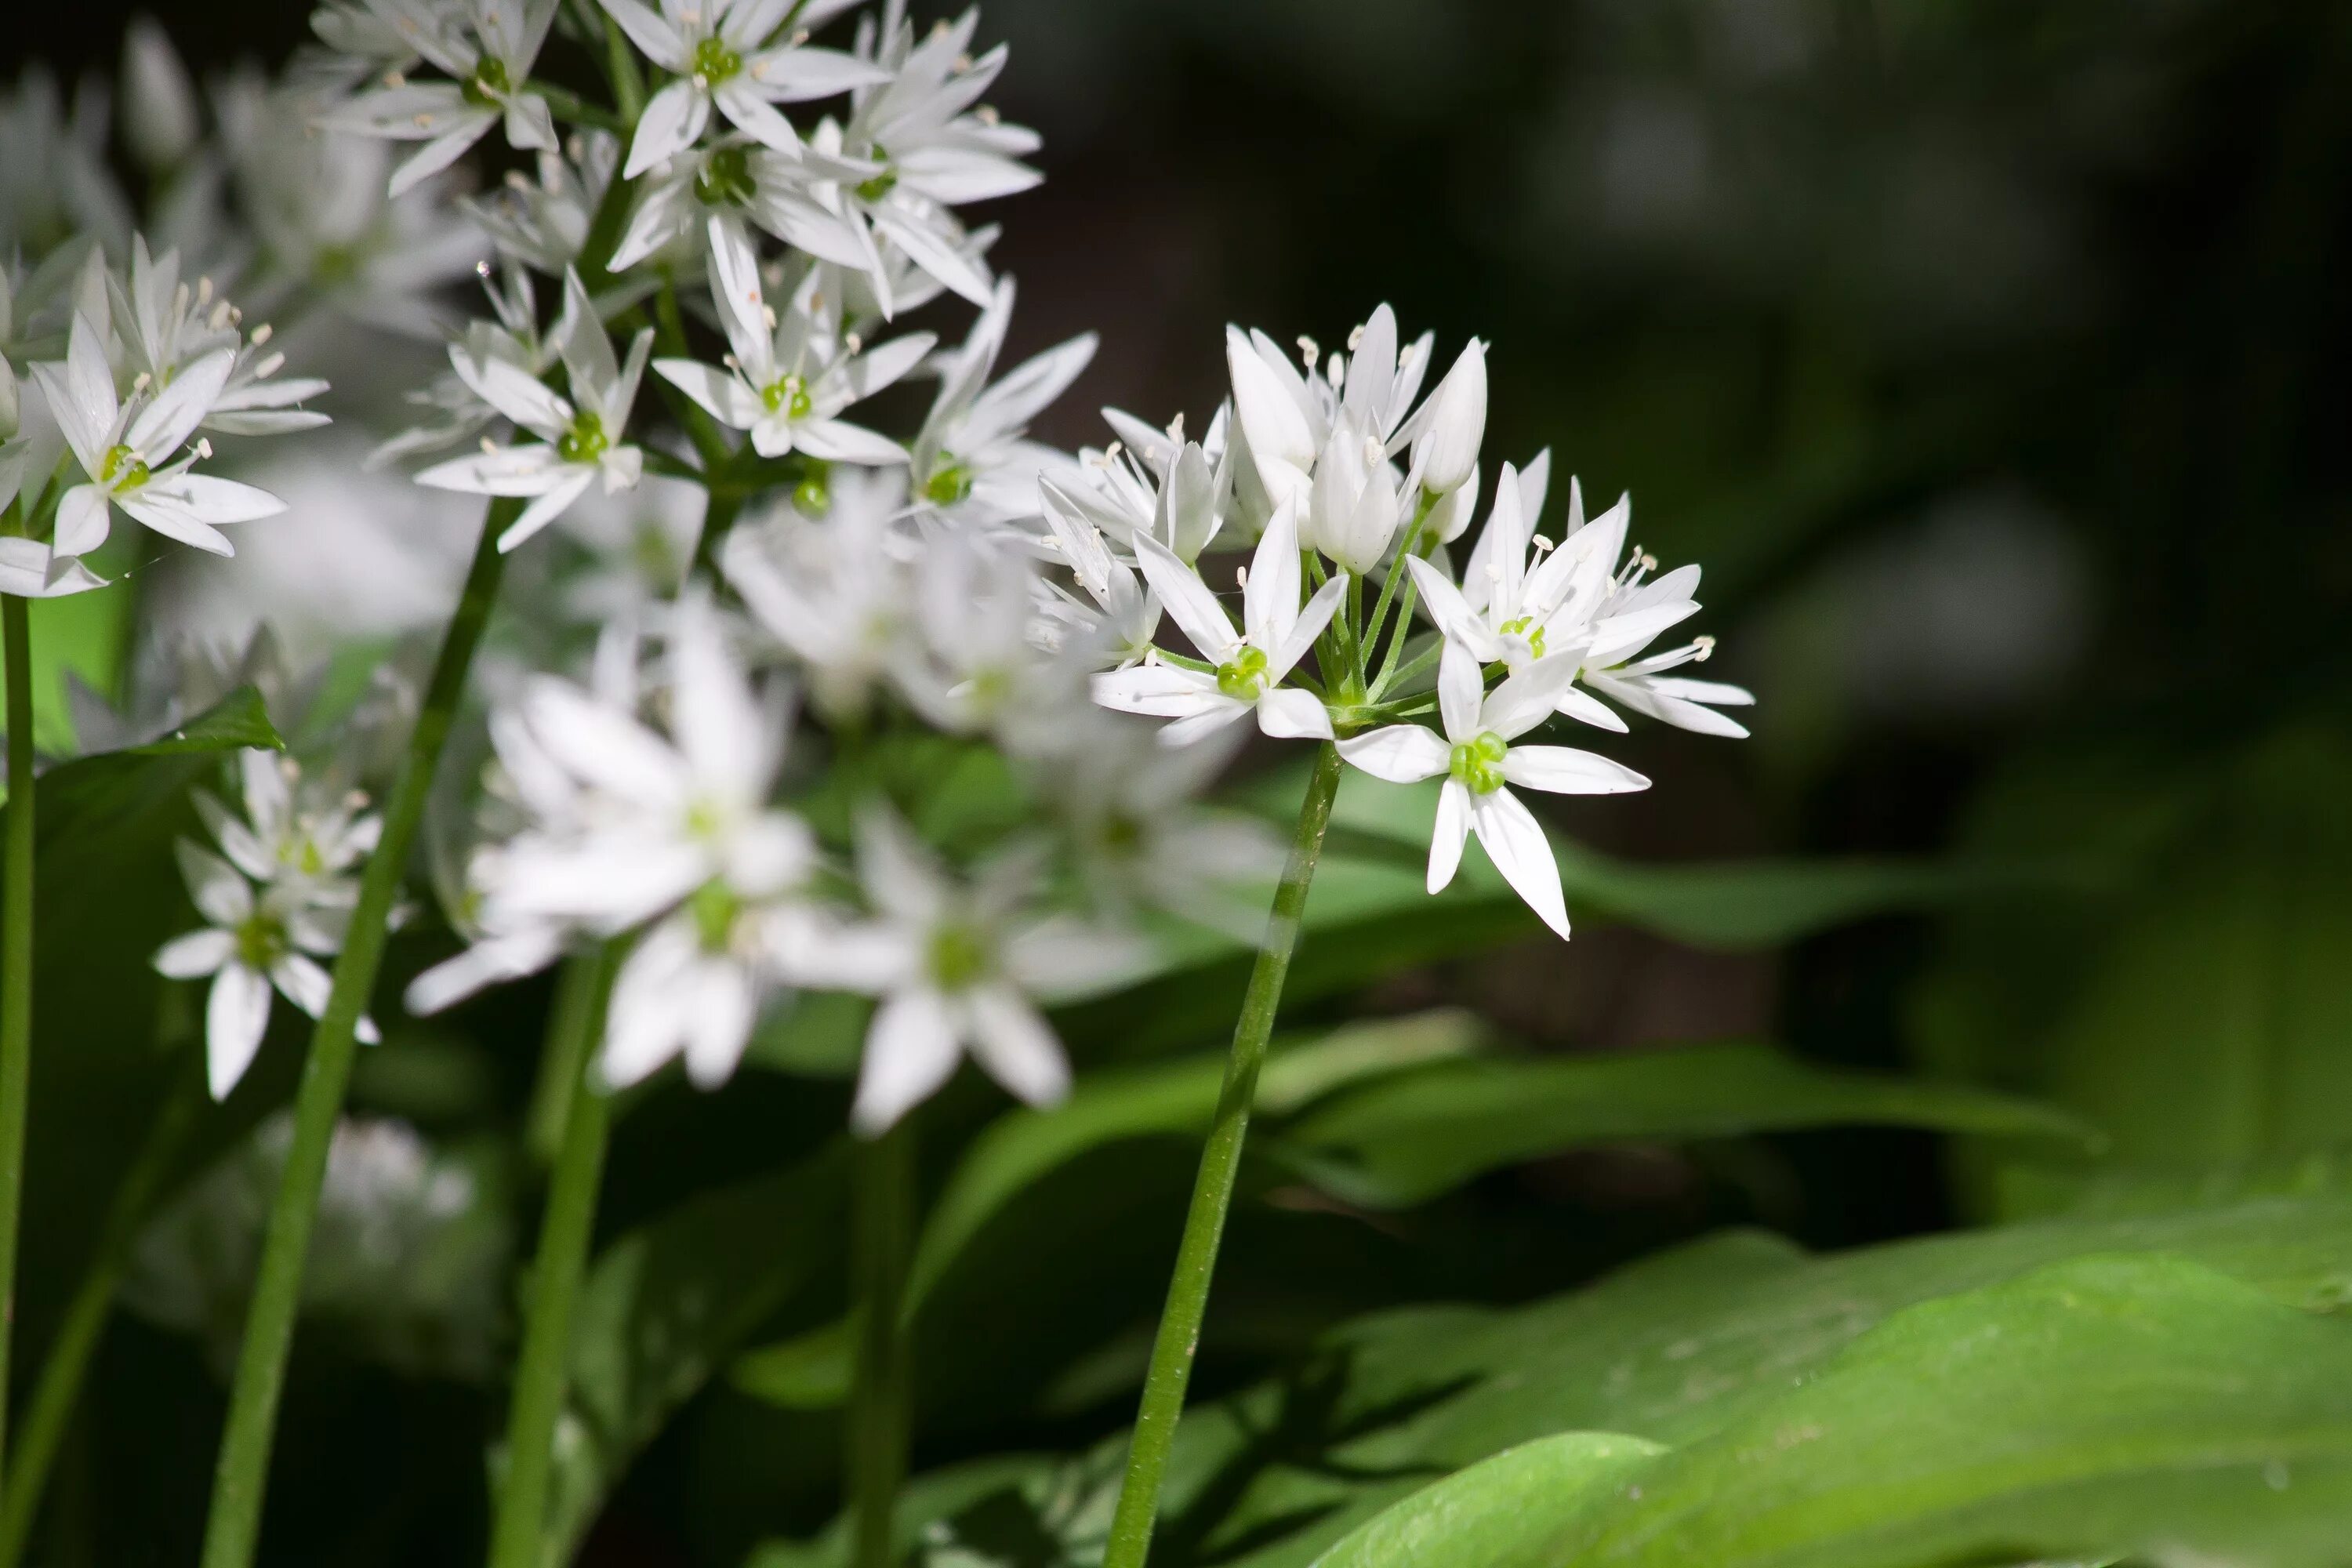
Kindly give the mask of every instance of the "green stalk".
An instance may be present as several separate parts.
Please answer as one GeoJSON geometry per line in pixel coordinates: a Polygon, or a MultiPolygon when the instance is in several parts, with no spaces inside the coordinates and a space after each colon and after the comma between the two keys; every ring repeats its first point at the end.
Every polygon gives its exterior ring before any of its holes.
{"type": "Polygon", "coordinates": [[[1403,595],[1400,626],[1390,642],[1382,671],[1369,686],[1369,694],[1376,699],[1386,687],[1396,664],[1398,652],[1409,631],[1412,608],[1417,598],[1417,587],[1405,563],[1417,545],[1424,525],[1438,499],[1424,493],[1402,538],[1364,635],[1362,648],[1367,660],[1366,675],[1370,676],[1369,662],[1373,647],[1377,645],[1402,578],[1403,595]]]}
{"type": "Polygon", "coordinates": [[[488,1560],[491,1568],[536,1568],[541,1558],[554,1437],[566,1394],[572,1316],[588,1254],[609,1134],[610,1100],[585,1080],[601,1034],[615,963],[613,950],[571,959],[562,983],[567,998],[578,984],[585,1005],[559,1008],[551,1021],[546,1053],[551,1068],[572,1086],[562,1143],[551,1179],[538,1248],[530,1277],[530,1304],[509,1410],[504,1477],[499,1488],[488,1560]]]}
{"type": "Polygon", "coordinates": [[[1248,983],[1213,1120],[1203,1152],[1163,1312],[1156,1335],[1102,1568],[1141,1568],[1147,1557],[1166,1466],[1198,1345],[1225,1218],[1232,1203],[1255,1092],[1338,786],[1341,763],[1333,743],[1319,747],[1285,871],[1274,896],[1266,935],[1248,983]]]}
{"type": "Polygon", "coordinates": [[[5,861],[0,861],[0,1453],[5,1453],[5,1408],[20,1218],[31,1044],[35,868],[34,721],[27,601],[15,595],[0,595],[0,660],[5,658],[7,790],[5,861]]]}
{"type": "Polygon", "coordinates": [[[706,514],[692,559],[692,571],[716,581],[719,551],[740,514],[744,498],[740,492],[713,490],[707,500],[706,514]]]}
{"type": "Polygon", "coordinates": [[[189,1041],[187,1068],[170,1092],[134,1163],[118,1188],[103,1222],[96,1251],[67,1309],[45,1358],[26,1414],[16,1458],[0,1492],[0,1568],[16,1568],[37,1517],[45,1487],[111,1311],[115,1297],[142,1226],[163,1194],[204,1105],[201,1045],[189,1041]]]}
{"type": "Polygon", "coordinates": [[[365,868],[344,947],[334,967],[331,996],[312,1036],[295,1104],[293,1133],[269,1220],[232,1388],[207,1523],[201,1568],[250,1568],[257,1541],[275,1426],[299,1300],[302,1276],[334,1128],[343,1104],[356,1049],[355,1028],[375,983],[411,847],[448,732],[466,687],[472,659],[493,607],[504,562],[495,542],[521,511],[523,500],[492,500],[459,601],[443,640],[404,763],[384,810],[382,837],[365,868]]]}
{"type": "Polygon", "coordinates": [[[858,1150],[853,1260],[858,1336],[845,1436],[852,1534],[851,1568],[889,1568],[894,1562],[893,1528],[896,1499],[908,1466],[910,1373],[907,1329],[900,1318],[912,1241],[914,1209],[914,1137],[909,1118],[858,1150]]]}

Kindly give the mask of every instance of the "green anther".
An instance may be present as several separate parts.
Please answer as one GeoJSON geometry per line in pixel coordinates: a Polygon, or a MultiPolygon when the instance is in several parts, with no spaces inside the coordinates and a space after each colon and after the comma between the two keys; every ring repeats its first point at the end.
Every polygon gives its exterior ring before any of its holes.
{"type": "Polygon", "coordinates": [[[1509,749],[1507,741],[1492,731],[1481,733],[1472,741],[1457,743],[1452,747],[1449,762],[1449,774],[1476,795],[1492,794],[1505,783],[1501,764],[1509,749]]]}
{"type": "Polygon", "coordinates": [[[771,413],[782,411],[788,418],[797,420],[806,417],[813,410],[813,402],[804,381],[798,375],[789,374],[761,389],[761,396],[765,406],[771,413]]]}
{"type": "Polygon", "coordinates": [[[698,936],[706,952],[721,952],[729,948],[737,920],[741,910],[741,901],[722,881],[714,879],[698,888],[687,902],[695,923],[698,936]]]}
{"type": "Polygon", "coordinates": [[[116,445],[103,456],[98,479],[118,491],[133,489],[144,484],[151,476],[150,467],[132,447],[127,445],[116,445]]]}
{"type": "Polygon", "coordinates": [[[238,963],[257,973],[267,973],[290,950],[282,922],[273,914],[257,911],[236,928],[235,937],[238,963]]]}
{"type": "Polygon", "coordinates": [[[1229,661],[1220,665],[1215,672],[1220,693],[1237,700],[1255,701],[1265,689],[1268,663],[1265,654],[1256,647],[1244,644],[1229,661]]]}
{"type": "Polygon", "coordinates": [[[558,453],[567,462],[584,463],[596,461],[610,447],[611,442],[604,428],[602,417],[593,409],[581,409],[558,442],[558,453]]]}
{"type": "Polygon", "coordinates": [[[472,73],[461,83],[461,91],[467,101],[479,109],[502,106],[514,89],[505,61],[486,54],[478,62],[472,73]]]}
{"type": "Polygon", "coordinates": [[[718,148],[705,161],[696,178],[696,193],[705,205],[747,205],[755,193],[755,183],[751,167],[750,150],[740,145],[718,148]]]}
{"type": "Polygon", "coordinates": [[[981,978],[990,967],[990,953],[987,945],[977,933],[961,925],[941,926],[931,936],[927,957],[931,980],[940,990],[951,992],[963,989],[981,978]]]}
{"type": "Polygon", "coordinates": [[[971,492],[972,476],[968,468],[950,459],[935,470],[923,485],[921,493],[924,500],[939,506],[952,505],[964,500],[971,492]]]}
{"type": "Polygon", "coordinates": [[[804,475],[793,488],[792,494],[793,504],[803,516],[820,520],[829,512],[831,501],[828,478],[824,468],[819,465],[804,475]]]}
{"type": "Polygon", "coordinates": [[[714,86],[730,79],[741,68],[741,58],[727,45],[723,38],[714,36],[698,40],[692,52],[690,74],[705,84],[714,86]]]}
{"type": "Polygon", "coordinates": [[[1503,635],[1521,637],[1527,642],[1531,658],[1538,659],[1544,657],[1545,647],[1544,628],[1530,616],[1522,616],[1505,623],[1499,629],[1503,635]]]}

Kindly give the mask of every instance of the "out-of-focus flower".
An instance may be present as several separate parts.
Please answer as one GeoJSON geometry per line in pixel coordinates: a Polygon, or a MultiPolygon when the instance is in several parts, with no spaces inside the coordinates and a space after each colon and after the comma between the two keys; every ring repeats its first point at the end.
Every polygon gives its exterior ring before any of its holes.
{"type": "Polygon", "coordinates": [[[799,34],[771,47],[771,37],[795,9],[787,0],[661,0],[658,12],[635,0],[600,0],[607,11],[650,61],[676,78],[646,102],[623,173],[631,178],[692,145],[703,135],[714,107],[730,123],[763,145],[786,153],[797,150],[802,140],[774,104],[822,99],[888,79],[887,71],[839,51],[804,47],[799,34]]]}
{"type": "Polygon", "coordinates": [[[413,51],[453,79],[446,81],[391,80],[320,116],[320,124],[362,135],[426,143],[392,171],[386,192],[394,198],[457,161],[495,125],[503,122],[509,144],[519,150],[554,150],[558,141],[545,100],[524,89],[553,19],[560,0],[469,0],[459,5],[431,0],[373,0],[373,7],[413,51]]]}

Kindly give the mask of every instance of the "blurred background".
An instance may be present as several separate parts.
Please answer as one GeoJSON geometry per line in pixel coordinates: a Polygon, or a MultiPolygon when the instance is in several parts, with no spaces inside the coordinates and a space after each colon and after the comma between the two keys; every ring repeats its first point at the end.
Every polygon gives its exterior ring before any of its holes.
{"type": "MultiPolygon", "coordinates": [[[[1044,189],[1003,205],[996,263],[1022,283],[1013,355],[1093,328],[1103,351],[1040,433],[1065,447],[1101,442],[1100,404],[1200,425],[1222,391],[1224,321],[1335,343],[1381,300],[1448,356],[1472,333],[1492,342],[1488,466],[1547,447],[1599,504],[1630,489],[1637,540],[1668,563],[1700,561],[1717,673],[1759,694],[1749,742],[1712,742],[1652,725],[1620,752],[1659,787],[1558,819],[1590,844],[1642,861],[1913,854],[1982,871],[1984,896],[1761,953],[1712,952],[1589,921],[1565,956],[1547,941],[1391,975],[1354,1009],[1465,1002],[1543,1048],[1610,1051],[1700,1038],[1771,1037],[1818,1060],[1959,1076],[2055,1100],[2105,1126],[2131,1180],[2316,1181],[2352,1131],[2352,6],[2312,0],[991,0],[981,37],[1013,45],[997,107],[1045,135],[1044,189]]],[[[1432,1215],[1391,1237],[1271,1206],[1236,1218],[1236,1256],[1288,1254],[1288,1275],[1348,1277],[1332,1300],[1525,1295],[1725,1220],[1763,1219],[1815,1246],[1848,1245],[2083,1198],[2084,1178],[1948,1151],[1925,1134],[1843,1132],[1579,1156],[1493,1180],[1475,1193],[1480,1247],[1448,1249],[1432,1215]]],[[[761,1533],[821,1523],[831,1505],[827,1427],[722,1390],[638,1467],[591,1561],[728,1563],[761,1533]]],[[[479,1400],[457,1347],[401,1389],[390,1426],[338,1421],[352,1384],[314,1376],[287,1446],[356,1444],[404,1475],[409,1512],[468,1494],[474,1453],[419,1461],[412,1447],[479,1400]]],[[[183,1391],[172,1420],[83,1455],[81,1485],[105,1474],[194,1507],[218,1405],[198,1359],[159,1330],[127,1329],[106,1375],[183,1391]]],[[[304,34],[300,0],[150,6],[200,69],[281,58],[304,34]]],[[[1229,1384],[1329,1318],[1307,1289],[1221,1306],[1206,1385],[1229,1384]]],[[[75,74],[112,68],[130,5],[20,6],[5,48],[75,74]]],[[[1119,1423],[1128,1387],[1118,1358],[1068,1366],[1019,1430],[1041,1445],[1072,1444],[1119,1423]]],[[[1186,1163],[1166,1161],[1169,1226],[1093,1259],[1107,1274],[1156,1277],[1186,1163]]],[[[924,1459],[971,1444],[986,1390],[941,1392],[924,1459]]],[[[745,1128],[811,1115],[775,1083],[708,1111],[745,1128]]],[[[977,1285],[963,1332],[995,1332],[977,1285]]],[[[656,1165],[660,1117],[628,1133],[656,1165]]]]}

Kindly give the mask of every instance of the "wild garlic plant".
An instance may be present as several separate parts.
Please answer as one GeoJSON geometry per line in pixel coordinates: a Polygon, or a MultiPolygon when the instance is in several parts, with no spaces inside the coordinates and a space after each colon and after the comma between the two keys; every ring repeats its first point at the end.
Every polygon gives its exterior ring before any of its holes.
{"type": "Polygon", "coordinates": [[[1667,573],[1629,542],[1627,502],[1589,521],[1574,480],[1555,535],[1542,532],[1550,459],[1501,465],[1479,536],[1487,349],[1473,341],[1435,378],[1435,346],[1379,307],[1337,353],[1229,330],[1229,393],[1197,437],[1112,409],[1103,448],[1066,454],[1030,434],[1096,352],[1090,333],[1004,367],[1017,292],[961,208],[1034,186],[1036,138],[985,104],[1006,52],[975,52],[977,12],[932,26],[825,0],[328,0],[287,83],[226,85],[216,152],[158,89],[134,139],[163,192],[237,186],[235,227],[173,207],[183,247],[228,258],[217,278],[153,235],[116,233],[72,159],[49,243],[0,276],[0,346],[30,377],[0,376],[11,756],[0,1193],[13,1216],[29,1025],[32,760],[24,599],[100,588],[114,513],[207,552],[278,508],[268,493],[215,472],[213,442],[308,428],[324,382],[292,376],[221,290],[247,280],[273,300],[439,341],[448,368],[405,393],[417,418],[371,457],[431,489],[484,497],[478,539],[386,791],[359,792],[341,767],[250,752],[181,857],[197,923],[154,954],[163,974],[205,984],[206,1083],[227,1095],[259,1050],[275,994],[315,1018],[237,1360],[206,1529],[205,1568],[251,1563],[309,1242],[358,1047],[387,1021],[376,984],[428,811],[446,856],[439,911],[461,947],[405,988],[412,1016],[561,965],[541,1080],[560,1117],[493,1507],[493,1568],[542,1561],[569,1343],[616,1097],[669,1068],[717,1091],[814,990],[870,998],[847,1128],[859,1142],[849,1482],[854,1561],[885,1564],[906,1450],[905,1238],[911,1228],[912,1114],[970,1059],[1013,1097],[1045,1107],[1074,1077],[1049,1008],[1146,971],[1168,919],[1244,931],[1255,958],[1156,1342],[1106,1562],[1142,1563],[1270,1032],[1342,772],[1436,788],[1428,889],[1446,888],[1472,835],[1535,914],[1564,938],[1570,924],[1550,842],[1519,793],[1613,794],[1649,781],[1595,752],[1536,738],[1558,721],[1622,732],[1619,710],[1731,736],[1746,691],[1677,673],[1712,646],[1652,647],[1696,610],[1696,567],[1667,573]],[[1202,800],[1251,731],[1316,748],[1288,855],[1255,820],[1202,800]],[[927,743],[998,772],[1018,806],[977,830],[941,830],[888,759],[927,743]],[[683,486],[699,500],[686,559],[652,565],[592,521],[598,500],[683,486]],[[486,686],[490,760],[476,790],[434,788],[474,685],[486,686]],[[475,667],[512,560],[533,660],[475,667]],[[572,636],[541,558],[595,555],[591,638],[572,636]],[[470,270],[488,315],[449,321],[445,286],[470,270]],[[1270,915],[1241,914],[1236,891],[1272,886],[1270,915]]]}

